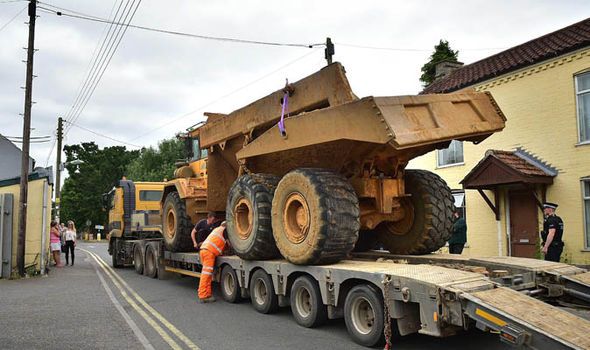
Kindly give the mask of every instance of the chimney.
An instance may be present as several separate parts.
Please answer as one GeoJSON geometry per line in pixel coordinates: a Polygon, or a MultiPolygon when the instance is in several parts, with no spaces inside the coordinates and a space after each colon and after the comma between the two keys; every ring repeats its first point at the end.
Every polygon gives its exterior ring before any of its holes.
{"type": "Polygon", "coordinates": [[[459,68],[460,68],[465,64],[457,61],[453,61],[445,60],[436,64],[435,69],[435,80],[439,80],[447,76],[452,72],[459,68]]]}

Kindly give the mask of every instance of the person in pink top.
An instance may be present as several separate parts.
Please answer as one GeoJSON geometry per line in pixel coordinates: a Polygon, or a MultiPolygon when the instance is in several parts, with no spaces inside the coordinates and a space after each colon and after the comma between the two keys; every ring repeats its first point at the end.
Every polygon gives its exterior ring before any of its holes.
{"type": "Polygon", "coordinates": [[[51,226],[50,231],[50,246],[55,263],[55,267],[64,267],[61,263],[61,236],[59,230],[57,221],[52,221],[50,225],[51,226]]]}

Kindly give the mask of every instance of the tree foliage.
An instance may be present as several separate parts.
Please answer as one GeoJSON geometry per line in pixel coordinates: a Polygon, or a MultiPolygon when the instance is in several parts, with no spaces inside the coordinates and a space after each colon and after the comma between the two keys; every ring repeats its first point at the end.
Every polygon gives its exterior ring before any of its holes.
{"type": "Polygon", "coordinates": [[[436,65],[443,61],[458,62],[458,55],[459,51],[452,50],[447,40],[440,39],[439,44],[434,46],[434,51],[431,55],[428,62],[423,65],[421,69],[422,74],[420,80],[426,87],[430,84],[435,80],[436,76],[436,65]]]}
{"type": "Polygon", "coordinates": [[[184,142],[175,138],[161,140],[158,145],[157,149],[152,148],[142,149],[141,154],[128,165],[128,179],[135,181],[163,181],[163,179],[172,179],[175,168],[175,161],[186,158],[184,142]]]}
{"type": "Polygon", "coordinates": [[[108,192],[117,180],[121,179],[126,173],[127,165],[139,156],[139,151],[129,151],[123,146],[108,147],[101,149],[93,142],[65,146],[66,164],[74,160],[80,160],[84,164],[76,165],[70,164],[66,165],[69,175],[65,180],[61,195],[61,208],[60,213],[61,221],[73,220],[79,230],[83,230],[88,219],[93,225],[100,224],[105,225],[109,215],[102,208],[102,194],[108,192]]]}

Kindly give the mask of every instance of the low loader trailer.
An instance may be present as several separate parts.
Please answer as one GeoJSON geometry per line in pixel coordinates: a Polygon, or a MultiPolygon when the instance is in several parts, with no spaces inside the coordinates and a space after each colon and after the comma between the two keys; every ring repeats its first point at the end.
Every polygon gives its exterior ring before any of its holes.
{"type": "MultiPolygon", "coordinates": [[[[267,260],[246,260],[234,255],[220,256],[216,262],[215,280],[219,283],[222,296],[227,302],[236,303],[249,298],[254,308],[261,313],[270,314],[282,307],[290,306],[296,323],[305,327],[319,327],[329,319],[344,318],[348,333],[357,344],[372,347],[415,332],[441,338],[459,334],[474,327],[482,331],[497,333],[501,341],[519,348],[532,349],[590,349],[590,322],[557,305],[590,307],[590,271],[570,265],[523,258],[504,257],[472,258],[443,254],[432,254],[421,256],[395,255],[380,250],[361,253],[355,253],[347,259],[328,265],[295,265],[283,259],[267,260]]],[[[154,278],[166,279],[175,274],[200,277],[201,266],[198,252],[168,252],[162,239],[126,240],[115,253],[121,255],[119,260],[133,265],[138,273],[154,278]]]]}

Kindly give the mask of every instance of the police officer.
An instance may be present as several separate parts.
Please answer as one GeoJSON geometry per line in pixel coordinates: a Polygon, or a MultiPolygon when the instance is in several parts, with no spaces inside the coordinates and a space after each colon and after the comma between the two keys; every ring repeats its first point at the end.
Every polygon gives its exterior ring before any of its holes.
{"type": "Polygon", "coordinates": [[[554,213],[558,205],[550,202],[545,202],[543,205],[544,217],[543,231],[541,233],[543,242],[542,245],[542,250],[545,256],[545,260],[550,261],[559,262],[561,253],[562,253],[564,244],[562,240],[563,232],[563,222],[561,218],[554,213]]]}

